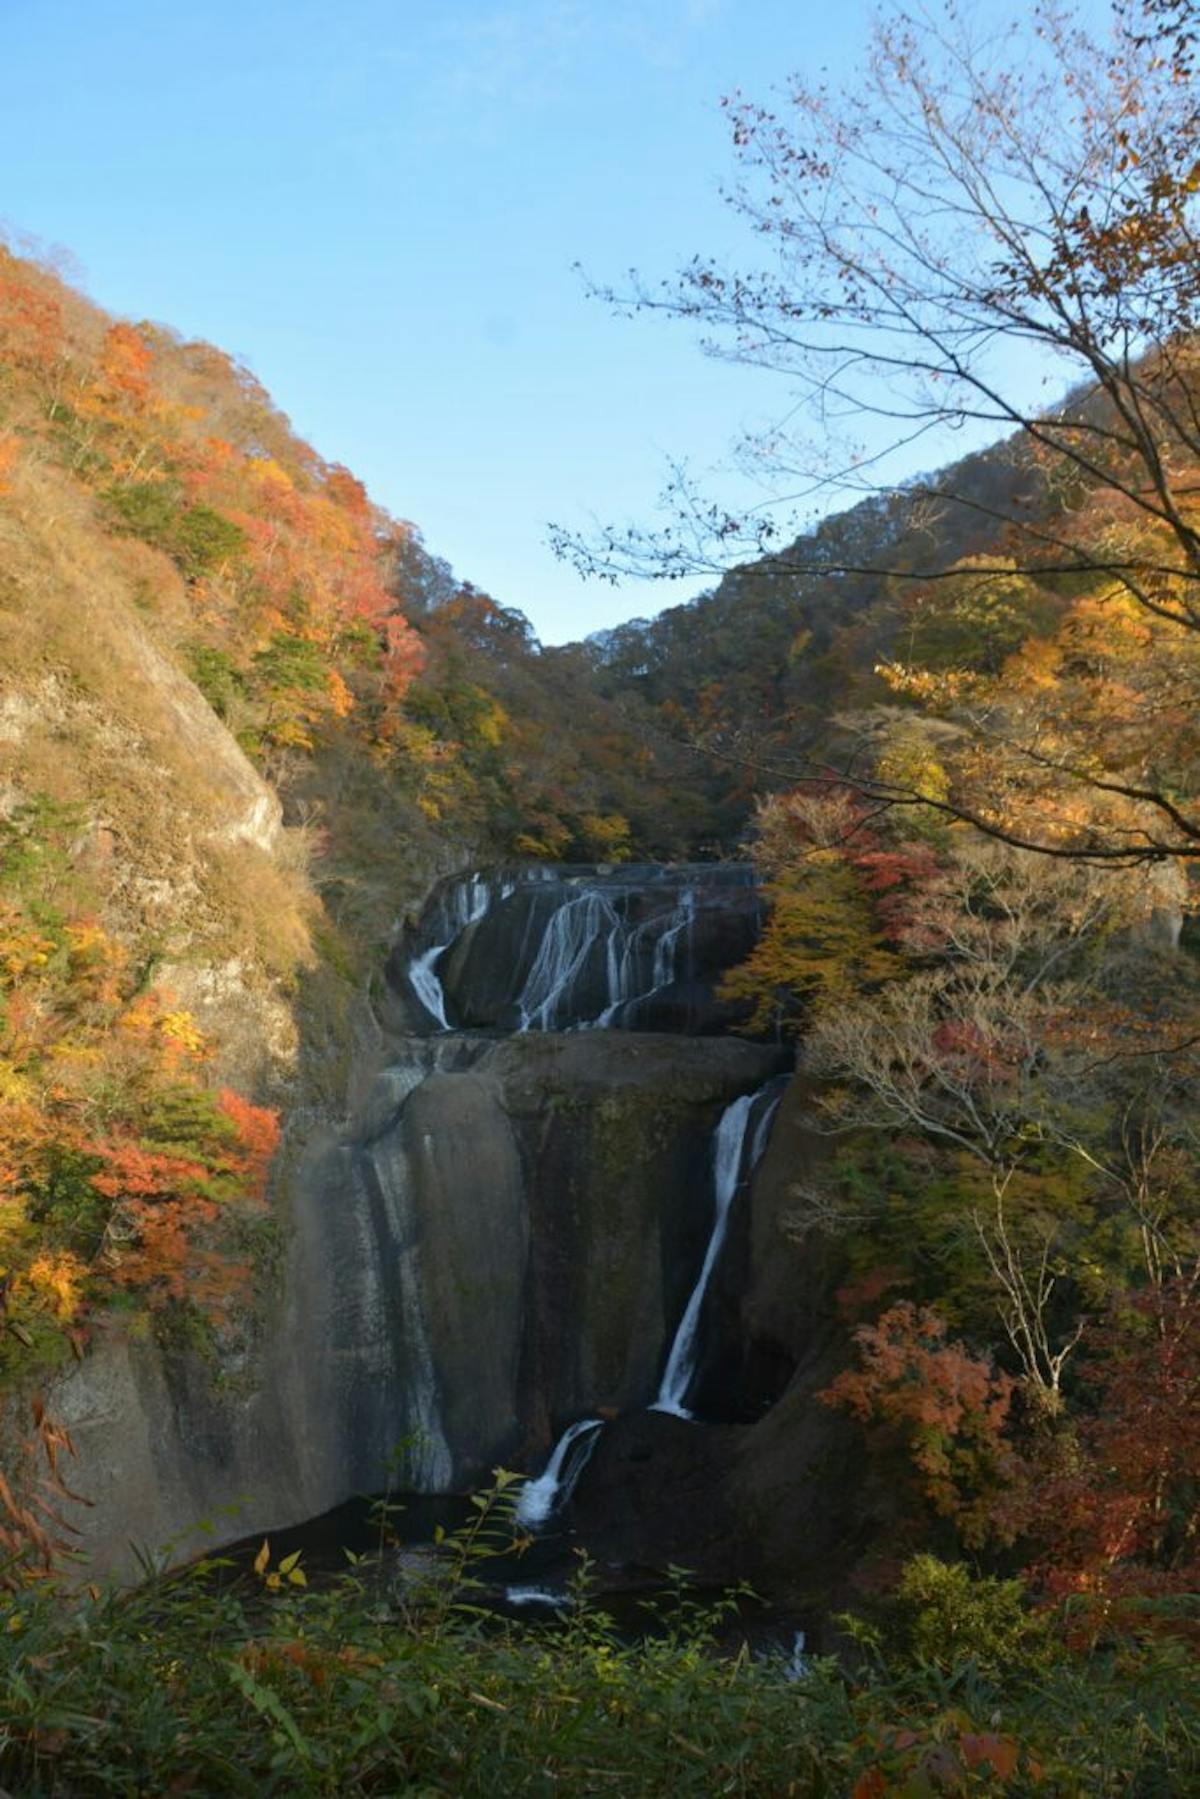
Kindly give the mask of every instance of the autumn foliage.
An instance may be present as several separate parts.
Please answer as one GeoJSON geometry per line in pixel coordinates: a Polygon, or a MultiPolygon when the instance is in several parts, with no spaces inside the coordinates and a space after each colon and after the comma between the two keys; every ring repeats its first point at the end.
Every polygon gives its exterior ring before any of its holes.
{"type": "Polygon", "coordinates": [[[189,1014],[139,978],[126,949],[93,917],[72,913],[67,848],[75,821],[44,800],[16,809],[0,835],[0,1364],[18,1364],[63,1342],[81,1352],[95,1308],[123,1294],[152,1311],[183,1300],[216,1323],[252,1292],[254,1240],[265,1223],[265,1180],[278,1139],[277,1114],[209,1081],[210,1047],[189,1014]],[[66,905],[48,896],[65,889],[66,905]]]}
{"type": "Polygon", "coordinates": [[[102,526],[140,538],[173,561],[187,586],[193,665],[217,701],[238,699],[236,727],[248,749],[265,760],[290,749],[311,750],[323,729],[349,717],[365,742],[385,742],[390,718],[423,661],[421,645],[386,582],[390,561],[411,530],[380,511],[348,470],[326,462],[295,436],[248,370],[205,343],[184,343],[160,326],[106,320],[45,269],[0,249],[0,403],[14,424],[0,439],[0,486],[24,457],[53,457],[92,493],[102,526]]]}
{"type": "Polygon", "coordinates": [[[1015,1387],[1012,1378],[997,1370],[988,1358],[972,1355],[962,1342],[949,1339],[946,1323],[934,1309],[902,1301],[888,1308],[875,1323],[856,1329],[857,1366],[840,1374],[822,1396],[828,1404],[845,1409],[865,1423],[889,1430],[904,1444],[923,1495],[935,1512],[954,1519],[966,1543],[976,1546],[987,1537],[991,1521],[990,1506],[1012,1454],[1003,1438],[1015,1387]]]}

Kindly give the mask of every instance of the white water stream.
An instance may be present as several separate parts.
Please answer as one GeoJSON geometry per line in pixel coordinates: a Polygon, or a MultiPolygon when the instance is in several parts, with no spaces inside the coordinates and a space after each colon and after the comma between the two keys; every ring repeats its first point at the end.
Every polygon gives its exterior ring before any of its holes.
{"type": "Polygon", "coordinates": [[[766,1145],[778,1100],[777,1095],[765,1110],[754,1133],[748,1158],[745,1154],[746,1137],[760,1093],[742,1095],[729,1106],[722,1116],[715,1134],[713,1164],[714,1220],[703,1263],[674,1339],[656,1399],[651,1408],[689,1421],[694,1416],[684,1403],[697,1371],[700,1319],[703,1302],[726,1235],[730,1211],[743,1175],[752,1173],[766,1145]]]}
{"type": "Polygon", "coordinates": [[[467,881],[456,886],[451,892],[448,923],[450,933],[446,940],[429,948],[411,962],[408,973],[413,988],[422,1004],[443,1031],[450,1028],[445,1009],[445,993],[436,972],[436,964],[466,928],[483,917],[495,898],[503,898],[513,891],[512,883],[505,883],[494,896],[490,883],[477,872],[467,881]]]}
{"type": "Polygon", "coordinates": [[[570,899],[553,911],[518,1001],[520,1017],[518,1031],[551,1030],[558,1024],[560,1011],[568,1011],[572,991],[604,929],[611,937],[621,931],[621,921],[606,895],[592,890],[570,899]]]}
{"type": "MultiPolygon", "coordinates": [[[[564,882],[544,926],[516,1000],[519,1032],[623,1027],[632,1011],[688,974],[698,893],[693,885],[683,886],[673,904],[634,924],[628,916],[630,890],[618,884],[564,882]],[[604,1004],[594,1010],[600,982],[604,1004]]],[[[499,884],[478,873],[446,890],[437,942],[412,958],[407,971],[414,992],[439,1029],[450,1030],[444,990],[436,970],[441,959],[464,932],[523,885],[553,881],[553,870],[537,871],[499,884]]]]}
{"type": "Polygon", "coordinates": [[[528,1528],[538,1528],[556,1511],[568,1502],[593,1450],[604,1420],[592,1418],[573,1423],[561,1436],[542,1475],[525,1483],[516,1506],[514,1516],[517,1523],[528,1528]],[[592,1435],[576,1456],[571,1457],[572,1448],[587,1432],[592,1435]]]}

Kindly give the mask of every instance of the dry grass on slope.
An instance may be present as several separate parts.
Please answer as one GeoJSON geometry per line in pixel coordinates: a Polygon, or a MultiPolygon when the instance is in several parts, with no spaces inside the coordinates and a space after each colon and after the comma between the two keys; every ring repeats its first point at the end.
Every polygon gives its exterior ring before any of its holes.
{"type": "Polygon", "coordinates": [[[232,980],[261,993],[311,960],[309,936],[315,901],[281,826],[279,800],[172,658],[172,642],[186,631],[189,614],[182,579],[166,557],[133,539],[108,536],[98,524],[90,496],[50,463],[25,459],[0,502],[0,797],[5,811],[37,794],[78,812],[82,822],[76,869],[81,890],[111,928],[137,951],[182,966],[236,965],[232,980]]]}

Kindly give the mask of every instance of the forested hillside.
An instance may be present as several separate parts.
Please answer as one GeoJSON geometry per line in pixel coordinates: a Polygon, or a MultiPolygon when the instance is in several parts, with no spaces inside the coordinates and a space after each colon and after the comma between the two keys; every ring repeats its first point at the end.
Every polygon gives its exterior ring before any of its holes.
{"type": "Polygon", "coordinates": [[[360,974],[378,965],[398,912],[455,861],[509,856],[608,859],[679,847],[704,828],[694,808],[665,823],[658,817],[674,751],[650,749],[572,655],[542,656],[523,617],[467,587],[424,550],[418,532],[374,507],[356,479],[303,444],[249,372],[212,346],[107,317],[45,267],[0,250],[0,728],[5,748],[0,853],[5,998],[0,1086],[4,1310],[0,1365],[16,1374],[71,1344],[82,1354],[89,1316],[101,1302],[217,1324],[245,1305],[274,1251],[261,1191],[278,1124],[261,1103],[294,1082],[306,1017],[294,1000],[300,987],[321,1033],[360,974]]]}
{"type": "MultiPolygon", "coordinates": [[[[1200,972],[1192,923],[1200,849],[1200,290],[1194,232],[1200,146],[1189,8],[1150,0],[1121,60],[1097,65],[1060,15],[1044,27],[1074,99],[1060,113],[965,55],[952,81],[911,22],[879,27],[870,83],[843,103],[798,82],[781,114],[733,106],[735,146],[767,196],[741,202],[782,261],[767,277],[690,264],[669,311],[731,336],[739,355],[886,413],[915,367],[917,419],[994,425],[992,448],[878,492],[728,570],[701,599],[562,648],[542,649],[520,611],[471,587],[298,436],[245,366],[158,325],[112,320],[45,266],[0,250],[0,1413],[11,1421],[37,1386],[115,1342],[161,1347],[153,1416],[204,1420],[195,1456],[236,1466],[232,1416],[266,1357],[302,1197],[336,1214],[346,1269],[372,1271],[373,1230],[396,1263],[366,1296],[336,1288],[312,1366],[414,1392],[410,1467],[439,1417],[433,1358],[463,1353],[458,1305],[480,1332],[468,1388],[503,1322],[513,1378],[574,1353],[575,1224],[590,1313],[613,1306],[618,1191],[652,1249],[655,1305],[638,1327],[652,1362],[694,1219],[663,1249],[655,1159],[687,1106],[719,1114],[718,1087],[674,1075],[669,1021],[639,1063],[617,1028],[670,990],[698,920],[730,939],[692,871],[671,871],[670,905],[621,890],[610,863],[750,858],[762,888],[734,869],[746,933],[711,977],[697,1069],[731,1019],[760,1047],[716,1043],[775,1078],[794,1052],[801,1079],[723,1097],[762,1151],[782,1105],[793,1155],[772,1210],[732,1229],[720,1323],[742,1319],[739,1270],[764,1267],[758,1324],[723,1370],[755,1370],[727,1418],[571,1391],[598,1462],[637,1480],[708,1468],[787,1591],[853,1608],[828,1634],[843,1663],[729,1661],[684,1598],[659,1639],[634,1651],[572,1595],[556,1656],[478,1622],[470,1581],[514,1476],[378,1619],[362,1575],[308,1604],[298,1557],[254,1563],[268,1626],[199,1587],[112,1606],[105,1648],[147,1733],[127,1764],[103,1694],[54,1701],[63,1616],[25,1596],[61,1555],[69,1441],[50,1415],[0,1459],[0,1587],[20,1717],[0,1746],[40,1792],[66,1792],[98,1741],[131,1792],[149,1765],[189,1792],[192,1751],[233,1790],[487,1790],[511,1750],[514,1790],[670,1790],[765,1792],[1182,1792],[1200,1757],[1193,1685],[1200,1561],[1200,972]],[[1021,407],[978,359],[1034,338],[1074,358],[1069,390],[1021,407]],[[750,1481],[840,1521],[823,1582],[750,1481]],[[589,890],[500,868],[514,861],[601,864],[589,890]],[[503,1006],[453,1011],[491,943],[503,1006]],[[986,245],[941,246],[924,184],[986,245]],[[243,1766],[223,1741],[230,1694],[257,1739],[243,1766]],[[604,992],[580,1013],[559,1005],[591,955],[604,992]],[[662,1104],[617,1139],[659,1056],[662,1104]],[[408,1256],[424,1230],[434,1330],[408,1256]],[[521,1335],[539,1281],[552,1290],[548,1324],[521,1335]],[[191,1639],[240,1647],[189,1664],[191,1639]],[[162,1636],[166,1661],[146,1680],[144,1644],[162,1636]],[[296,1168],[319,1139],[320,1179],[296,1168]]],[[[683,572],[685,555],[640,536],[573,551],[593,567],[683,572]]],[[[535,1394],[539,1450],[563,1424],[535,1394]]],[[[605,1312],[614,1361],[638,1331],[605,1312]]],[[[742,544],[738,523],[714,515],[719,551],[742,544]]],[[[317,1290],[293,1281],[289,1329],[317,1290]]]]}
{"type": "MultiPolygon", "coordinates": [[[[839,94],[797,76],[782,106],[729,103],[740,178],[732,203],[759,233],[762,261],[734,271],[698,256],[667,291],[637,287],[630,303],[706,327],[719,353],[784,375],[794,412],[882,428],[876,458],[929,428],[985,419],[1004,435],[994,449],[878,493],[726,580],[712,597],[612,633],[593,647],[603,690],[640,692],[661,718],[777,788],[759,801],[753,850],[773,905],[766,931],[726,990],[752,1006],[751,1028],[792,1032],[814,1077],[829,1162],[796,1180],[793,1232],[841,1260],[839,1302],[856,1354],[822,1397],[862,1422],[866,1455],[909,1493],[903,1521],[879,1555],[932,1546],[1022,1570],[1044,1604],[1071,1595],[1059,1623],[1093,1642],[1193,1631],[1197,1581],[1200,1234],[1196,1127],[1200,990],[1189,924],[1200,845],[1196,711],[1199,638],[1195,32],[1190,7],[1117,7],[1114,46],[1104,48],[1067,15],[1043,15],[1021,66],[962,17],[881,20],[861,85],[839,94]],[[1066,392],[1030,397],[1013,365],[1031,344],[1073,379],[1066,392]]],[[[564,546],[588,567],[685,570],[701,537],[738,542],[748,525],[684,496],[678,518],[657,535],[637,531],[564,546]]],[[[809,445],[763,447],[793,474],[809,445]]]]}

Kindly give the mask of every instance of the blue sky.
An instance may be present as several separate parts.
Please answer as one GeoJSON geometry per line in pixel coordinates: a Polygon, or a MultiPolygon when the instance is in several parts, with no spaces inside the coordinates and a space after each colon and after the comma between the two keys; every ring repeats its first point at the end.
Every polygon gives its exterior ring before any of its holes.
{"type": "Polygon", "coordinates": [[[452,0],[435,7],[398,0],[218,0],[174,7],[150,0],[0,0],[3,54],[0,221],[71,253],[92,297],[118,314],[156,319],[243,355],[315,448],[364,477],[377,501],[414,522],[462,576],[527,612],[549,643],[678,601],[695,587],[584,584],[545,547],[546,523],[646,516],[671,453],[705,469],[718,463],[729,440],[779,401],[764,377],[706,360],[680,325],[616,319],[586,294],[572,264],[615,280],[630,266],[664,275],[696,251],[738,251],[740,229],[717,193],[731,169],[719,98],[737,88],[761,98],[792,69],[851,68],[869,25],[865,0],[820,6],[773,0],[452,0]]]}

